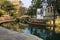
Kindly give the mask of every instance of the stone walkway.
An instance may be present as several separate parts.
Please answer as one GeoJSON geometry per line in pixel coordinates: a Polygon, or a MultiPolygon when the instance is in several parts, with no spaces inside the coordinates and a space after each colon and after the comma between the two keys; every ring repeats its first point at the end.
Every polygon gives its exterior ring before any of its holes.
{"type": "Polygon", "coordinates": [[[34,35],[26,34],[21,33],[10,30],[6,29],[2,27],[0,27],[0,40],[42,40],[42,39],[35,36],[34,35]]]}

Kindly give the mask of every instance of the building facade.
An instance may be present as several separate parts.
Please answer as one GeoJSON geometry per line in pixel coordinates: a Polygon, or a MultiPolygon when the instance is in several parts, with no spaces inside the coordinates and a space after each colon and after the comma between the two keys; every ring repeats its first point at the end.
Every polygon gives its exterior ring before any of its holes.
{"type": "Polygon", "coordinates": [[[28,9],[24,7],[20,7],[19,12],[19,16],[22,16],[26,14],[28,10],[28,9]]]}

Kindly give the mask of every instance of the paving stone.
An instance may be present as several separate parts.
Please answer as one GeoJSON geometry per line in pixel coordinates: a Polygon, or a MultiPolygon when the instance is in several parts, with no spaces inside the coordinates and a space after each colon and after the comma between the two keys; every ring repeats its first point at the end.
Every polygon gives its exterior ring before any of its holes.
{"type": "Polygon", "coordinates": [[[2,27],[0,27],[0,40],[42,40],[42,39],[33,35],[21,33],[14,31],[6,29],[2,27]]]}

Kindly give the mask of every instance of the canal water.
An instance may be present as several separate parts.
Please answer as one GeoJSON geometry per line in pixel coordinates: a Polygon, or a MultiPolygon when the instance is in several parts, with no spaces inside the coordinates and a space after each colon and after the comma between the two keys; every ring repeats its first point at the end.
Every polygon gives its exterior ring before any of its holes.
{"type": "Polygon", "coordinates": [[[32,34],[37,36],[45,40],[46,40],[47,37],[52,36],[52,33],[48,31],[48,30],[43,27],[45,26],[39,26],[33,25],[29,25],[29,27],[25,28],[23,32],[26,34],[32,34]],[[49,36],[49,34],[50,34],[50,35],[49,36]]]}
{"type": "Polygon", "coordinates": [[[60,38],[60,34],[56,34],[56,32],[54,36],[53,33],[53,31],[51,31],[47,29],[46,30],[46,26],[40,25],[30,25],[24,29],[23,32],[26,34],[30,34],[35,35],[43,39],[44,40],[60,40],[59,36],[60,38]]]}
{"type": "Polygon", "coordinates": [[[8,23],[2,24],[3,26],[4,27],[9,29],[13,28],[12,29],[16,31],[18,29],[20,29],[19,33],[20,32],[22,32],[26,34],[31,34],[39,37],[43,39],[44,40],[60,40],[60,33],[52,33],[54,32],[47,29],[45,28],[48,26],[40,25],[32,25],[30,24],[27,26],[23,24],[22,25],[19,23],[13,22],[15,23],[11,22],[13,23],[8,23]],[[24,25],[24,26],[23,27],[23,25],[24,25]]]}

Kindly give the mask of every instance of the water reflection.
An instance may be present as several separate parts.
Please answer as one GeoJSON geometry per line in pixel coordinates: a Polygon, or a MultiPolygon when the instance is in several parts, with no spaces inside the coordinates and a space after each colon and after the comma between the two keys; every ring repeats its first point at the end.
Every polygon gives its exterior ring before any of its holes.
{"type": "Polygon", "coordinates": [[[25,34],[31,34],[30,30],[27,28],[25,28],[24,31],[25,34]]]}
{"type": "Polygon", "coordinates": [[[13,23],[12,21],[11,23],[7,23],[7,26],[6,23],[1,25],[4,25],[2,26],[10,29],[13,29],[15,31],[19,31],[21,34],[21,32],[26,34],[30,34],[35,35],[45,40],[60,40],[60,33],[57,34],[56,32],[53,37],[52,33],[53,35],[53,31],[48,30],[46,27],[47,26],[41,25],[26,25],[21,23],[17,23],[15,22],[13,23]]]}
{"type": "Polygon", "coordinates": [[[48,38],[48,34],[49,32],[43,27],[45,26],[35,26],[37,25],[33,26],[35,25],[30,25],[30,28],[29,26],[31,34],[35,35],[42,38],[46,40],[47,36],[48,38]]]}
{"type": "Polygon", "coordinates": [[[58,35],[60,35],[59,33],[57,36],[56,32],[54,36],[52,35],[53,31],[51,31],[45,28],[45,26],[39,26],[33,25],[29,25],[29,27],[25,28],[24,31],[25,34],[32,34],[37,36],[45,40],[58,40],[56,39],[60,40],[60,39],[58,35]]]}

